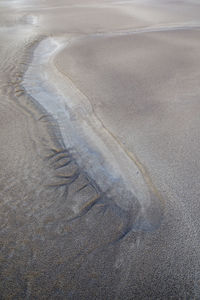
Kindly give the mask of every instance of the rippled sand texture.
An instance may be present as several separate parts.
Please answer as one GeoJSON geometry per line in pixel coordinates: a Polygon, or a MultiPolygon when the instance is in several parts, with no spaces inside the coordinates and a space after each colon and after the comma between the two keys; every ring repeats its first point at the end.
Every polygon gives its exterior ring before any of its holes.
{"type": "MultiPolygon", "coordinates": [[[[54,0],[38,1],[12,0],[8,2],[0,0],[0,205],[0,299],[200,299],[200,291],[199,168],[200,156],[199,152],[200,128],[199,108],[200,90],[199,86],[200,66],[200,4],[196,1],[142,1],[54,0]],[[122,190],[120,176],[114,185],[110,175],[104,175],[105,187],[80,160],[85,158],[79,148],[88,149],[80,143],[73,148],[67,139],[73,130],[76,137],[81,133],[72,128],[78,112],[87,112],[85,99],[90,104],[91,122],[89,127],[88,118],[82,119],[88,128],[85,139],[91,139],[91,127],[110,151],[110,156],[119,155],[116,167],[127,172],[123,178],[132,177],[133,163],[138,169],[138,177],[142,176],[150,194],[148,209],[144,211],[142,199],[130,191],[138,188],[140,180],[130,181],[130,186],[122,190]],[[66,46],[46,64],[43,75],[38,49],[39,42],[48,37],[66,46]],[[59,105],[59,96],[53,103],[58,114],[56,121],[49,113],[47,100],[44,108],[32,96],[36,94],[44,98],[46,85],[49,90],[65,98],[63,112],[59,105]],[[71,102],[85,95],[69,113],[68,106],[71,90],[75,90],[71,102]],[[41,82],[34,81],[36,72],[41,73],[41,82]],[[23,78],[30,84],[27,91],[23,78]],[[97,125],[91,124],[98,119],[97,125]]],[[[88,151],[88,161],[92,155],[96,160],[96,165],[106,165],[103,150],[99,147],[88,151]]],[[[49,51],[47,42],[46,57],[49,51]]]]}

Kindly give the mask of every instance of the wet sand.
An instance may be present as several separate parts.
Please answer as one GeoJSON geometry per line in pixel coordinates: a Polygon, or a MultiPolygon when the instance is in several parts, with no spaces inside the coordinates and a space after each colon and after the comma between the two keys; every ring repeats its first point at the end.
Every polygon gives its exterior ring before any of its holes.
{"type": "Polygon", "coordinates": [[[1,248],[0,253],[0,298],[5,299],[200,299],[199,206],[199,95],[199,63],[200,7],[196,1],[162,1],[59,1],[21,1],[0,2],[0,39],[1,43],[0,56],[0,100],[1,104],[0,119],[0,198],[1,202],[0,235],[1,248]]]}

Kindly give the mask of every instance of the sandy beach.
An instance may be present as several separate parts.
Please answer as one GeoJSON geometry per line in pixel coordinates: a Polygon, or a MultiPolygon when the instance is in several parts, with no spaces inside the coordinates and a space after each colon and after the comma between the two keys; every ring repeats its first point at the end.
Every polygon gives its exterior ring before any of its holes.
{"type": "Polygon", "coordinates": [[[199,105],[200,93],[199,83],[200,69],[200,5],[198,1],[118,0],[84,0],[0,1],[0,160],[0,299],[200,299],[200,231],[199,217],[200,211],[199,190],[200,166],[199,142],[200,130],[199,105]]]}

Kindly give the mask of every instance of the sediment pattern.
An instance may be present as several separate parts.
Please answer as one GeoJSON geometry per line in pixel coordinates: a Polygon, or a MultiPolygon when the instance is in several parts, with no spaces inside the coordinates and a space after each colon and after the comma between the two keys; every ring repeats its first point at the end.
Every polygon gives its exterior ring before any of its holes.
{"type": "MultiPolygon", "coordinates": [[[[168,11],[159,6],[157,1],[149,1],[155,5],[146,4],[147,8],[134,4],[139,18],[130,17],[129,0],[122,9],[122,1],[104,1],[100,4],[96,1],[85,1],[74,5],[74,1],[34,1],[29,2],[21,1],[0,2],[0,103],[1,107],[0,114],[0,299],[200,299],[200,266],[198,214],[198,205],[195,204],[196,213],[176,194],[177,202],[169,191],[165,198],[165,210],[162,211],[156,226],[144,227],[144,220],[141,211],[141,203],[133,193],[113,194],[112,188],[104,189],[76,159],[76,149],[64,142],[58,121],[28,94],[23,85],[24,74],[32,63],[33,52],[41,40],[51,36],[59,37],[66,34],[68,38],[74,35],[96,37],[106,31],[112,35],[130,35],[142,25],[149,28],[153,25],[148,31],[167,31],[168,25],[173,23],[173,18],[177,18],[178,22],[194,20],[194,24],[189,26],[191,31],[198,28],[199,6],[192,0],[195,9],[187,3],[182,6],[181,13],[177,16],[177,4],[168,11]],[[106,23],[98,28],[98,20],[105,14],[106,23]],[[156,21],[164,20],[167,25],[155,26],[156,21]],[[128,206],[123,205],[127,194],[130,199],[128,206]],[[66,23],[58,22],[59,14],[66,23]],[[80,22],[74,21],[74,16],[80,17],[80,22]],[[146,8],[150,12],[146,20],[146,8]]],[[[184,26],[175,24],[174,30],[185,30],[184,26]]],[[[194,196],[190,201],[196,204],[194,196]]],[[[162,191],[168,186],[162,186],[162,191]]],[[[155,206],[152,206],[153,214],[155,206]]]]}

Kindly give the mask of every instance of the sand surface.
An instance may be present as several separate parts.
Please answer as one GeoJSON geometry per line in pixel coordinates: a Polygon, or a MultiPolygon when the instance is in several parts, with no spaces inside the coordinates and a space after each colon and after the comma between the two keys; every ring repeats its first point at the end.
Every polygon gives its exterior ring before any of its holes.
{"type": "Polygon", "coordinates": [[[149,0],[143,1],[53,0],[39,1],[0,1],[0,160],[0,299],[200,299],[200,233],[199,215],[200,211],[199,192],[200,159],[199,148],[200,123],[199,112],[200,90],[199,86],[200,66],[200,6],[198,1],[167,1],[149,0]]]}

